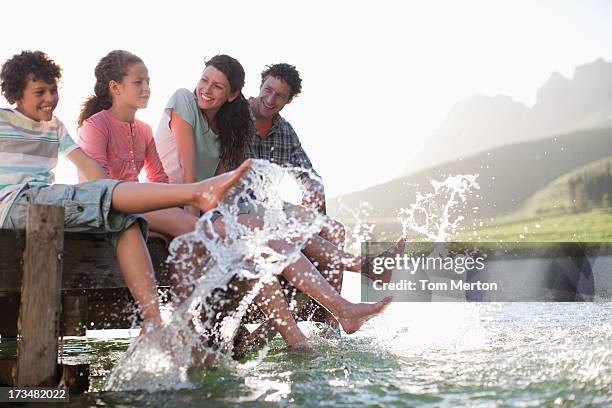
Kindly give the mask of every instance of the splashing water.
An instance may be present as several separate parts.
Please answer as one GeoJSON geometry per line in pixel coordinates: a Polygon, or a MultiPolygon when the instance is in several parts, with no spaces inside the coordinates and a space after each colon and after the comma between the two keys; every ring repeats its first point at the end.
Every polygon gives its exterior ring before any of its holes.
{"type": "MultiPolygon", "coordinates": [[[[205,387],[188,395],[183,391],[150,394],[116,393],[97,394],[92,401],[121,399],[128,405],[137,402],[131,395],[157,406],[216,404],[263,403],[274,400],[281,405],[318,405],[323,394],[328,404],[359,406],[385,405],[486,406],[529,406],[578,405],[609,406],[612,399],[609,389],[612,373],[610,316],[612,311],[609,305],[556,303],[522,304],[394,303],[381,317],[374,319],[357,334],[328,341],[315,338],[318,348],[310,355],[292,354],[273,348],[269,355],[266,348],[255,358],[221,373],[207,373],[205,387]]],[[[187,301],[173,309],[172,317],[164,327],[136,340],[108,380],[107,389],[123,390],[140,388],[150,390],[190,387],[186,369],[193,363],[192,346],[206,344],[206,322],[199,317],[207,314],[207,299],[217,287],[224,287],[234,275],[265,277],[265,272],[273,274],[293,256],[293,252],[277,254],[266,245],[271,236],[291,236],[302,242],[316,227],[310,225],[323,221],[315,217],[307,221],[283,220],[282,204],[274,198],[274,185],[278,170],[257,165],[245,185],[253,186],[256,195],[270,187],[270,200],[263,204],[272,209],[261,232],[249,230],[237,222],[236,197],[229,198],[220,208],[229,225],[225,237],[216,236],[207,214],[200,220],[197,231],[174,242],[172,258],[178,269],[195,270],[191,283],[195,289],[187,301]],[[279,221],[296,228],[293,232],[277,232],[272,222],[279,221]],[[196,264],[188,255],[198,254],[196,264]]],[[[404,232],[415,231],[434,241],[445,239],[461,223],[461,206],[472,188],[478,188],[475,176],[457,176],[438,183],[433,181],[434,193],[417,196],[416,203],[401,212],[399,217],[404,232]]],[[[235,320],[229,319],[222,336],[229,349],[235,320]]],[[[353,213],[361,225],[364,206],[353,213]]],[[[233,318],[243,313],[240,307],[233,318]]]]}
{"type": "Polygon", "coordinates": [[[338,201],[339,212],[347,214],[352,220],[352,225],[351,232],[347,235],[347,239],[345,243],[345,247],[354,252],[359,252],[361,243],[371,240],[373,236],[373,232],[376,226],[374,222],[367,221],[373,206],[366,202],[359,202],[358,207],[354,209],[346,205],[340,200],[338,201]]]}
{"type": "MultiPolygon", "coordinates": [[[[436,303],[395,303],[385,313],[384,318],[374,320],[369,330],[359,334],[365,336],[375,336],[382,348],[397,355],[411,354],[415,349],[423,353],[430,349],[449,348],[453,350],[464,350],[483,346],[487,334],[480,324],[480,309],[472,304],[436,303]]],[[[478,174],[450,176],[443,181],[431,180],[433,192],[426,193],[416,192],[416,201],[407,208],[399,209],[398,218],[402,226],[402,234],[407,237],[411,231],[424,235],[430,242],[446,242],[465,218],[461,214],[468,195],[479,188],[477,181],[478,174]]],[[[438,247],[433,251],[446,250],[438,247]]]]}
{"type": "MultiPolygon", "coordinates": [[[[262,160],[255,160],[241,183],[233,188],[215,211],[223,216],[224,234],[220,234],[213,226],[213,211],[208,211],[198,222],[193,232],[177,238],[171,243],[169,262],[184,279],[180,286],[192,291],[188,298],[172,310],[169,320],[160,327],[136,339],[107,379],[106,390],[152,390],[189,387],[188,370],[206,355],[229,365],[233,341],[242,318],[264,283],[268,282],[297,260],[306,241],[326,225],[327,219],[313,208],[307,208],[298,216],[287,216],[277,188],[285,173],[283,168],[262,160]],[[235,279],[257,280],[255,284],[241,296],[238,306],[213,327],[213,323],[228,301],[218,289],[231,289],[235,279]],[[252,211],[266,210],[256,229],[241,223],[239,209],[244,202],[248,202],[252,211]],[[283,251],[275,251],[269,246],[271,241],[289,243],[283,251]]],[[[302,169],[291,174],[308,172],[302,169]]],[[[311,173],[310,178],[318,177],[311,173]]]]}
{"type": "Polygon", "coordinates": [[[452,176],[441,182],[433,180],[431,182],[434,192],[424,194],[416,192],[416,201],[410,207],[401,209],[397,215],[402,227],[403,235],[407,235],[409,230],[422,234],[429,240],[433,242],[442,242],[447,241],[449,236],[453,234],[464,217],[458,213],[459,205],[465,203],[467,194],[474,189],[480,189],[476,179],[479,175],[460,175],[452,176]]]}

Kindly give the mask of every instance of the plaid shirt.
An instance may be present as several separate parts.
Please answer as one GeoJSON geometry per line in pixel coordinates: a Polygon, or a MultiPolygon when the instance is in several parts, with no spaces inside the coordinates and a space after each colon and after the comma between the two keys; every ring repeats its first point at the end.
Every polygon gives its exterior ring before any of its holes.
{"type": "MultiPolygon", "coordinates": [[[[300,167],[312,170],[318,176],[316,172],[313,168],[310,160],[302,147],[298,137],[291,125],[283,118],[279,115],[276,115],[273,120],[273,125],[265,138],[263,138],[257,133],[247,146],[247,153],[248,157],[258,159],[264,159],[276,164],[286,167],[300,167]]],[[[295,175],[302,181],[306,182],[310,181],[313,186],[323,192],[323,184],[310,178],[306,172],[295,175]]]]}

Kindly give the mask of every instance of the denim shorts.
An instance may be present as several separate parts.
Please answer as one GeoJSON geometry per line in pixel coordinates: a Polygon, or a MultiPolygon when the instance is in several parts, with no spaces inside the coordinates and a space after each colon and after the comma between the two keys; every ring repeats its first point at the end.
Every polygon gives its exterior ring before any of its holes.
{"type": "Polygon", "coordinates": [[[106,179],[71,185],[56,184],[52,185],[36,184],[26,184],[18,194],[9,210],[2,228],[9,229],[26,229],[27,207],[31,204],[55,205],[64,207],[64,227],[66,232],[79,232],[101,234],[106,234],[115,247],[120,234],[134,223],[137,222],[146,240],[148,230],[145,218],[140,214],[127,214],[112,210],[112,190],[122,181],[106,179]]]}

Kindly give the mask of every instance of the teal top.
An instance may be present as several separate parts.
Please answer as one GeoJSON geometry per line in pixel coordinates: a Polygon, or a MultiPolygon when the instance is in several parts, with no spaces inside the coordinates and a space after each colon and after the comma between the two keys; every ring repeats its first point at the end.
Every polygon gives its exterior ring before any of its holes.
{"type": "Polygon", "coordinates": [[[211,129],[205,116],[199,108],[196,95],[187,89],[181,88],[172,95],[167,103],[155,136],[155,141],[160,158],[171,183],[183,183],[183,169],[178,154],[175,140],[169,129],[171,115],[173,110],[185,121],[193,127],[195,142],[195,153],[196,181],[200,181],[214,176],[220,161],[220,148],[217,135],[211,129]]]}

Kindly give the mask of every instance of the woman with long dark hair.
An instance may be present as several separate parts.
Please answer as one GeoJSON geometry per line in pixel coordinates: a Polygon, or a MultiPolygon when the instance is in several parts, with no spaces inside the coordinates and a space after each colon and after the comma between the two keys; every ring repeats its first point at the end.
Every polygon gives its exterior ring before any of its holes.
{"type": "MultiPolygon", "coordinates": [[[[195,90],[179,89],[169,99],[156,135],[158,151],[171,183],[185,183],[191,180],[202,180],[235,168],[246,157],[246,146],[255,131],[248,102],[242,93],[246,74],[238,61],[228,55],[217,55],[206,62],[205,68],[195,90]]],[[[357,331],[366,320],[384,310],[391,299],[373,304],[354,304],[341,297],[338,293],[305,256],[301,255],[297,261],[282,271],[283,276],[298,289],[310,296],[327,309],[349,334],[357,331]]],[[[246,205],[239,213],[239,221],[254,228],[260,227],[260,222],[246,205]]],[[[288,243],[269,242],[271,247],[280,252],[286,252],[288,243]]],[[[293,334],[300,338],[296,343],[307,342],[293,321],[293,334]]],[[[215,218],[214,225],[220,233],[224,233],[223,219],[215,218]]],[[[195,216],[201,214],[199,209],[189,208],[195,216]]],[[[277,329],[284,323],[271,319],[277,329]]]]}
{"type": "MultiPolygon", "coordinates": [[[[171,183],[182,183],[186,180],[201,180],[236,168],[246,157],[246,144],[254,133],[254,125],[251,119],[249,105],[242,92],[245,75],[244,70],[238,60],[226,55],[218,55],[205,62],[206,66],[194,91],[179,88],[169,99],[156,135],[157,148],[171,183]]],[[[199,216],[199,210],[192,208],[187,210],[199,216]]]]}

